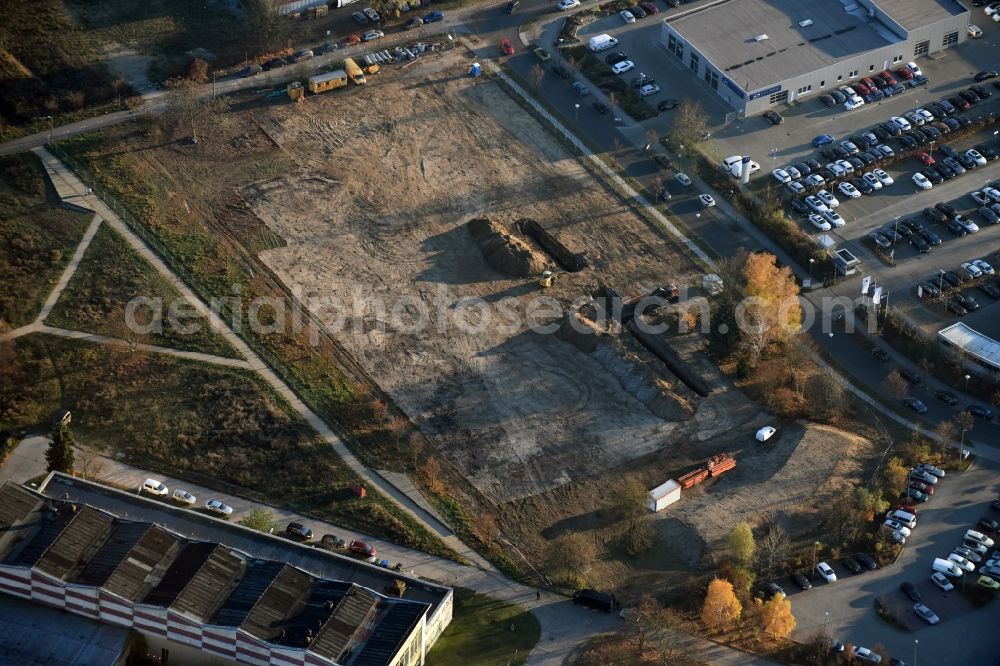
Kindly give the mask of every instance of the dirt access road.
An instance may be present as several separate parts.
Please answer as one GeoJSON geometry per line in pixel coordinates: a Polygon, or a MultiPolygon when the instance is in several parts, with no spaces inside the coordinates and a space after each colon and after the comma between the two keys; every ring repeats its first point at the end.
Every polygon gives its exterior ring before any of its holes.
{"type": "Polygon", "coordinates": [[[301,172],[244,187],[243,195],[257,215],[289,244],[262,254],[264,261],[306,300],[333,300],[343,305],[313,307],[340,340],[482,493],[496,502],[527,496],[618,465],[684,438],[729,429],[757,412],[736,393],[724,391],[700,400],[641,346],[610,340],[586,351],[556,335],[525,330],[523,317],[542,293],[533,274],[512,275],[487,264],[466,223],[481,216],[509,225],[521,218],[535,219],[573,252],[587,254],[591,267],[563,275],[546,293],[564,306],[606,284],[627,298],[643,295],[668,282],[699,283],[699,269],[663,233],[655,230],[595,181],[560,144],[492,82],[465,77],[468,60],[456,52],[409,69],[390,72],[365,88],[342,91],[273,109],[260,125],[301,165],[301,172]],[[429,312],[429,326],[418,327],[423,311],[429,312]],[[711,419],[697,418],[703,408],[711,411],[711,419]]]}

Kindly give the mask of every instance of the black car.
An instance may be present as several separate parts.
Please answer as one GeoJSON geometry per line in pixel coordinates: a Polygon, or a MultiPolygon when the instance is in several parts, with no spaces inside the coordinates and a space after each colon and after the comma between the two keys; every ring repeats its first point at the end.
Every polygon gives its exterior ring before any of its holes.
{"type": "MultiPolygon", "coordinates": [[[[993,413],[990,408],[980,405],[970,405],[963,411],[965,411],[973,415],[974,417],[989,420],[993,418],[993,413]]],[[[966,299],[971,298],[966,296],[966,299]]]]}
{"type": "Polygon", "coordinates": [[[952,393],[948,391],[944,390],[940,390],[935,392],[935,397],[949,405],[956,405],[959,401],[957,397],[952,393]]]}
{"type": "Polygon", "coordinates": [[[940,291],[935,283],[929,282],[921,282],[916,286],[921,289],[923,298],[931,298],[939,295],[940,291]]]}
{"type": "Polygon", "coordinates": [[[878,160],[866,151],[864,152],[859,152],[855,157],[855,159],[859,160],[866,166],[870,166],[876,163],[878,160]]]}
{"type": "Polygon", "coordinates": [[[979,97],[973,92],[965,90],[967,91],[959,91],[958,96],[963,99],[971,105],[975,104],[979,101],[979,97]]]}
{"type": "Polygon", "coordinates": [[[954,117],[944,118],[943,122],[953,131],[959,129],[961,126],[961,122],[954,117]]]}
{"type": "Polygon", "coordinates": [[[841,146],[834,146],[830,148],[838,159],[845,159],[850,156],[850,152],[846,149],[841,146]]]}
{"type": "Polygon", "coordinates": [[[976,82],[980,82],[994,78],[998,76],[997,72],[993,71],[981,71],[974,76],[974,79],[976,82]]]}
{"type": "Polygon", "coordinates": [[[937,147],[937,149],[940,153],[946,157],[954,158],[960,153],[950,146],[946,144],[942,144],[937,147]]]}
{"type": "MultiPolygon", "coordinates": [[[[595,101],[592,106],[597,113],[601,115],[605,115],[609,113],[609,108],[603,103],[599,101],[595,101]]],[[[665,156],[661,155],[656,155],[654,159],[657,159],[665,156]]],[[[669,159],[668,161],[668,167],[669,165],[669,159]]]]}
{"type": "Polygon", "coordinates": [[[563,67],[558,65],[555,65],[551,68],[553,73],[557,76],[562,79],[568,79],[572,76],[570,72],[563,67]]]}
{"type": "MultiPolygon", "coordinates": [[[[986,99],[986,96],[982,96],[975,88],[977,87],[982,88],[982,86],[972,86],[962,93],[964,98],[966,92],[970,95],[975,96],[977,102],[986,99]]],[[[976,102],[969,102],[974,104],[976,102]]],[[[970,99],[966,97],[967,100],[970,99]]]]}
{"type": "Polygon", "coordinates": [[[317,56],[336,50],[337,45],[331,42],[327,42],[312,49],[317,56]]]}
{"type": "Polygon", "coordinates": [[[862,568],[853,558],[849,557],[845,557],[842,561],[842,565],[852,574],[857,574],[862,572],[862,568]]]}
{"type": "Polygon", "coordinates": [[[267,71],[285,66],[288,63],[285,59],[278,57],[271,59],[264,63],[263,69],[267,71]]]}
{"type": "Polygon", "coordinates": [[[911,136],[907,135],[903,135],[896,138],[904,149],[911,149],[917,147],[918,143],[916,139],[911,136]]]}
{"type": "Polygon", "coordinates": [[[654,155],[654,160],[658,166],[662,169],[668,169],[671,167],[671,163],[670,159],[666,156],[661,154],[654,155]]]}
{"type": "Polygon", "coordinates": [[[903,592],[910,600],[914,602],[918,602],[921,600],[921,596],[913,584],[909,582],[903,582],[900,587],[903,592]]]}
{"type": "Polygon", "coordinates": [[[942,223],[948,219],[945,215],[935,208],[925,208],[922,212],[924,216],[928,217],[933,223],[942,223]]]}
{"type": "Polygon", "coordinates": [[[946,219],[954,219],[958,214],[957,209],[953,206],[943,202],[935,204],[935,209],[942,213],[946,219]]]}
{"type": "Polygon", "coordinates": [[[833,147],[827,147],[820,150],[820,154],[824,159],[829,160],[834,160],[838,159],[837,153],[833,151],[833,147]]]}
{"type": "Polygon", "coordinates": [[[958,122],[961,127],[965,127],[970,126],[972,122],[970,118],[964,114],[958,114],[952,119],[958,122]]]}
{"type": "Polygon", "coordinates": [[[957,174],[953,169],[943,162],[939,162],[933,166],[928,168],[936,170],[941,177],[945,180],[949,180],[955,177],[957,174]]]}
{"type": "Polygon", "coordinates": [[[992,96],[992,92],[985,87],[977,84],[970,86],[970,90],[974,91],[981,99],[985,99],[992,96]]]}
{"type": "Polygon", "coordinates": [[[864,166],[864,162],[862,162],[859,158],[851,156],[847,158],[847,162],[851,164],[856,170],[862,170],[864,166]]]}
{"type": "Polygon", "coordinates": [[[677,107],[678,101],[674,99],[664,99],[658,103],[657,108],[658,111],[665,111],[673,109],[677,107]]]}
{"type": "Polygon", "coordinates": [[[778,597],[783,599],[786,595],[784,591],[780,586],[772,582],[768,582],[770,583],[766,583],[764,587],[768,598],[778,597]]]}
{"type": "Polygon", "coordinates": [[[1000,152],[999,152],[991,146],[985,143],[981,143],[973,147],[988,160],[992,161],[1000,158],[1000,152]]]}
{"type": "Polygon", "coordinates": [[[892,136],[888,131],[881,126],[877,126],[872,129],[872,133],[882,142],[888,141],[892,136]]]}
{"type": "Polygon", "coordinates": [[[820,170],[822,165],[818,161],[814,159],[808,159],[804,161],[810,168],[812,171],[816,172],[820,170]]]}
{"type": "Polygon", "coordinates": [[[899,374],[909,383],[915,385],[921,385],[923,380],[917,372],[911,369],[904,367],[899,367],[899,374]]]}
{"type": "Polygon", "coordinates": [[[802,177],[807,176],[811,174],[813,170],[807,163],[801,162],[793,165],[799,172],[802,177]]]}
{"type": "Polygon", "coordinates": [[[1000,289],[995,285],[987,283],[981,283],[983,284],[977,285],[977,289],[988,296],[990,298],[994,300],[1000,300],[1000,289]]]}
{"type": "Polygon", "coordinates": [[[873,145],[869,142],[868,138],[862,135],[854,135],[849,138],[849,141],[859,148],[861,150],[865,150],[873,145]]]}
{"type": "MultiPolygon", "coordinates": [[[[980,306],[976,300],[972,296],[964,294],[956,294],[955,298],[970,312],[978,310],[980,306]]],[[[970,406],[967,410],[975,416],[988,419],[992,419],[992,412],[988,408],[977,406],[970,406]]]]}
{"type": "Polygon", "coordinates": [[[641,7],[637,5],[633,5],[628,8],[628,11],[633,14],[636,19],[640,19],[644,18],[648,15],[641,7]]]}
{"type": "Polygon", "coordinates": [[[957,113],[958,109],[950,100],[941,99],[937,103],[945,112],[949,116],[957,113]]]}
{"type": "Polygon", "coordinates": [[[844,103],[847,99],[844,93],[839,90],[832,90],[828,93],[835,99],[836,103],[840,104],[844,103]]]}
{"type": "Polygon", "coordinates": [[[790,202],[790,206],[797,212],[803,215],[807,215],[811,213],[811,209],[800,199],[792,199],[790,202]]]}
{"type": "Polygon", "coordinates": [[[925,228],[923,228],[917,232],[923,239],[932,246],[937,246],[942,243],[942,239],[934,232],[925,228]]]}
{"type": "Polygon", "coordinates": [[[605,62],[609,65],[613,65],[628,59],[627,53],[620,51],[609,55],[605,58],[605,62]]]}
{"type": "Polygon", "coordinates": [[[877,150],[873,148],[861,153],[871,159],[873,164],[881,161],[887,157],[877,150]]]}
{"type": "Polygon", "coordinates": [[[292,522],[287,526],[286,531],[287,535],[297,540],[306,541],[312,539],[313,534],[311,529],[297,522],[292,522]]]}
{"type": "Polygon", "coordinates": [[[883,349],[875,346],[872,350],[872,354],[875,358],[881,362],[885,362],[890,359],[890,355],[883,349]]]}
{"type": "Polygon", "coordinates": [[[931,248],[930,244],[921,237],[915,234],[912,234],[909,239],[910,244],[920,253],[924,253],[929,252],[931,248]]]}
{"type": "Polygon", "coordinates": [[[862,178],[855,178],[850,181],[862,194],[871,194],[874,192],[874,188],[866,181],[862,178]]]}
{"type": "Polygon", "coordinates": [[[949,284],[952,288],[956,288],[960,287],[962,283],[962,279],[958,274],[953,271],[945,271],[941,273],[941,279],[945,282],[949,284]]]}
{"type": "Polygon", "coordinates": [[[947,302],[945,307],[947,311],[952,313],[960,317],[964,316],[969,313],[960,303],[953,299],[947,302]]]}
{"type": "Polygon", "coordinates": [[[946,111],[938,104],[934,103],[925,107],[925,109],[931,113],[936,119],[942,119],[948,115],[946,111]]]}
{"type": "Polygon", "coordinates": [[[892,226],[892,230],[900,236],[904,238],[909,238],[913,233],[912,229],[907,225],[906,225],[904,220],[892,226]]]}
{"type": "Polygon", "coordinates": [[[899,234],[897,230],[891,226],[889,226],[879,231],[882,235],[886,237],[889,241],[893,243],[901,241],[903,237],[899,234]]]}
{"type": "Polygon", "coordinates": [[[879,127],[885,130],[891,137],[899,136],[902,132],[900,127],[894,123],[890,122],[886,122],[879,125],[879,127]]]}
{"type": "Polygon", "coordinates": [[[937,128],[931,125],[926,125],[920,130],[929,136],[930,136],[932,140],[937,140],[941,138],[942,132],[937,128]]]}
{"type": "Polygon", "coordinates": [[[857,560],[860,565],[869,570],[873,570],[877,569],[877,565],[874,559],[866,553],[856,553],[854,556],[855,560],[857,560]]]}
{"type": "Polygon", "coordinates": [[[1000,510],[1000,498],[998,498],[991,501],[991,508],[995,510],[1000,510]]]}
{"type": "Polygon", "coordinates": [[[869,237],[878,250],[888,250],[892,245],[892,241],[881,232],[879,231],[875,231],[870,234],[869,237]]]}
{"type": "Polygon", "coordinates": [[[784,119],[781,115],[774,111],[768,111],[763,114],[765,118],[769,121],[772,126],[779,125],[783,123],[784,119]]]}
{"type": "Polygon", "coordinates": [[[956,159],[966,170],[970,170],[975,169],[978,165],[975,159],[964,153],[961,153],[956,159]]]}
{"type": "Polygon", "coordinates": [[[886,87],[888,85],[886,81],[877,75],[871,75],[869,78],[876,84],[877,88],[881,89],[886,87]]]}
{"type": "Polygon", "coordinates": [[[997,532],[999,526],[997,521],[989,518],[981,518],[977,523],[978,528],[988,532],[997,532]]]}
{"type": "Polygon", "coordinates": [[[957,158],[948,157],[940,161],[939,164],[947,167],[957,175],[965,174],[966,169],[957,158]]]}
{"type": "Polygon", "coordinates": [[[991,225],[1000,223],[1000,216],[991,208],[983,206],[978,209],[979,214],[983,217],[986,222],[991,225]]]}
{"type": "Polygon", "coordinates": [[[812,588],[812,586],[810,582],[804,575],[799,572],[793,572],[790,576],[791,580],[802,590],[808,590],[812,588]]]}

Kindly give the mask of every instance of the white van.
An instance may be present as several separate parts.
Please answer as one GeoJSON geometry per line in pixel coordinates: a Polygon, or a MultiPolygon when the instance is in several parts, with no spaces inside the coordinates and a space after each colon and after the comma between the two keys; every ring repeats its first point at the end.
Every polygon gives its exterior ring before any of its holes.
{"type": "Polygon", "coordinates": [[[940,558],[935,558],[931,568],[935,571],[944,574],[952,578],[961,578],[964,572],[959,568],[957,564],[949,560],[945,560],[940,558]]]}
{"type": "Polygon", "coordinates": [[[142,490],[154,495],[161,496],[168,494],[168,489],[162,482],[148,477],[143,483],[142,490]]]}
{"type": "Polygon", "coordinates": [[[896,520],[911,529],[916,528],[916,516],[910,513],[900,510],[889,511],[887,515],[887,519],[896,520]]]}
{"type": "Polygon", "coordinates": [[[607,34],[602,34],[590,38],[588,45],[590,50],[594,52],[600,52],[614,47],[619,43],[617,39],[607,34]]]}

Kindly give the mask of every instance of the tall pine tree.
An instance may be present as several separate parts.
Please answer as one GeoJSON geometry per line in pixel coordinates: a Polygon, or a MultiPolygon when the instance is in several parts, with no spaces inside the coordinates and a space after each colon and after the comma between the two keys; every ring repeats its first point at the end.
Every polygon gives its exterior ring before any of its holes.
{"type": "Polygon", "coordinates": [[[74,460],[74,450],[75,442],[67,424],[61,422],[52,433],[52,441],[46,453],[47,468],[48,472],[56,471],[72,473],[74,460]]]}

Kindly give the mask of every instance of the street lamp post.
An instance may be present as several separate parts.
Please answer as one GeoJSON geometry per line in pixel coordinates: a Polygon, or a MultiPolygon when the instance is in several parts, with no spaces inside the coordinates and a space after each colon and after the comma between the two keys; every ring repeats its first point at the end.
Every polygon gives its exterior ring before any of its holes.
{"type": "Polygon", "coordinates": [[[913,657],[914,666],[916,666],[917,662],[917,648],[919,643],[919,639],[915,639],[914,642],[914,659],[913,657]]]}
{"type": "Polygon", "coordinates": [[[49,122],[48,143],[52,143],[53,127],[53,118],[51,115],[45,116],[49,122]]]}
{"type": "MultiPolygon", "coordinates": [[[[813,560],[812,569],[814,573],[816,569],[816,563],[817,551],[819,544],[818,540],[814,542],[813,560]]],[[[833,337],[832,332],[829,337],[833,337]]]]}
{"type": "Polygon", "coordinates": [[[824,611],[824,618],[823,637],[825,638],[827,635],[827,625],[829,617],[829,613],[828,611],[824,611]]]}
{"type": "Polygon", "coordinates": [[[966,374],[964,375],[965,383],[965,392],[968,393],[968,387],[971,376],[970,374],[966,374]]]}
{"type": "Polygon", "coordinates": [[[811,280],[812,275],[813,267],[815,260],[814,258],[809,258],[809,276],[811,280]]]}
{"type": "Polygon", "coordinates": [[[894,234],[895,232],[898,236],[898,232],[899,216],[896,216],[895,220],[894,229],[894,234]]]}
{"type": "Polygon", "coordinates": [[[574,104],[575,111],[574,122],[575,125],[578,125],[578,114],[580,106],[580,105],[581,104],[578,103],[574,104]]]}
{"type": "Polygon", "coordinates": [[[939,293],[940,291],[943,295],[943,277],[945,273],[944,269],[939,269],[939,293]]]}

